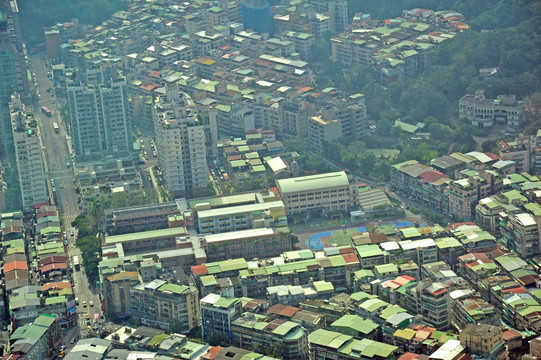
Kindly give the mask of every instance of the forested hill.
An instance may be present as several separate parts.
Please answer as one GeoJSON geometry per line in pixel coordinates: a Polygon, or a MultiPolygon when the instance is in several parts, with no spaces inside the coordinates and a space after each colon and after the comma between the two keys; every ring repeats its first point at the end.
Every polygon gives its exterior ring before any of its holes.
{"type": "Polygon", "coordinates": [[[44,28],[59,22],[66,22],[76,18],[82,23],[87,24],[99,25],[117,11],[128,7],[129,2],[122,0],[19,0],[18,4],[21,17],[22,32],[24,41],[29,49],[40,43],[44,42],[44,28]]]}
{"type": "MultiPolygon", "coordinates": [[[[450,115],[456,107],[459,99],[467,92],[471,93],[482,87],[487,97],[492,98],[500,94],[516,94],[519,99],[540,99],[532,94],[541,92],[541,2],[529,0],[500,0],[496,1],[468,0],[449,1],[445,0],[377,0],[350,0],[349,5],[350,15],[359,12],[371,14],[373,19],[385,19],[400,16],[403,9],[422,8],[455,10],[464,14],[468,24],[472,25],[472,30],[463,32],[437,47],[431,66],[417,77],[392,84],[387,93],[373,81],[378,76],[359,64],[343,70],[340,65],[324,59],[318,68],[318,85],[322,87],[332,85],[350,92],[362,92],[366,94],[368,111],[371,118],[378,121],[379,135],[389,134],[397,115],[409,122],[416,123],[430,117],[438,119],[440,124],[456,127],[450,120],[450,115]],[[479,81],[479,68],[499,67],[498,73],[494,78],[483,82],[479,81]]],[[[324,40],[317,40],[315,53],[321,53],[331,45],[324,40]]]]}
{"type": "Polygon", "coordinates": [[[424,8],[436,11],[441,10],[454,10],[463,14],[468,20],[469,25],[475,30],[489,30],[500,29],[516,25],[527,18],[531,15],[531,10],[530,6],[540,1],[536,0],[458,0],[454,1],[446,0],[380,0],[376,1],[370,0],[348,0],[348,7],[350,18],[352,18],[356,12],[361,12],[371,14],[373,18],[377,19],[395,17],[400,16],[403,9],[424,8]]]}

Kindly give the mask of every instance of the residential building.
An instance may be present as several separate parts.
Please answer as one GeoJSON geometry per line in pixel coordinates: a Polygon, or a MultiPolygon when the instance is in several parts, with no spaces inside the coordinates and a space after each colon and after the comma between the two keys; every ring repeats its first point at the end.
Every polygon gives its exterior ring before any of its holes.
{"type": "Polygon", "coordinates": [[[250,131],[255,129],[254,112],[243,103],[241,102],[237,102],[230,105],[218,105],[209,111],[209,116],[214,118],[212,121],[216,123],[218,134],[218,139],[222,139],[232,137],[241,137],[250,131]]]}
{"type": "Polygon", "coordinates": [[[10,353],[14,356],[18,356],[22,359],[37,360],[52,358],[54,356],[55,350],[61,343],[60,332],[55,315],[42,314],[30,325],[26,325],[16,328],[9,338],[9,343],[10,353]]]}
{"type": "Polygon", "coordinates": [[[208,182],[205,143],[205,128],[196,111],[195,105],[190,96],[184,93],[180,96],[176,85],[166,83],[166,97],[158,100],[155,105],[154,114],[154,127],[157,139],[156,144],[159,164],[169,191],[175,197],[183,197],[190,198],[205,195],[208,190],[208,182]]]}
{"type": "Polygon", "coordinates": [[[476,213],[475,208],[479,200],[499,192],[503,189],[503,179],[496,172],[489,170],[482,170],[478,171],[465,171],[465,174],[469,177],[453,181],[449,185],[449,189],[448,193],[449,199],[449,213],[459,220],[470,220],[474,218],[476,213]]]}
{"type": "Polygon", "coordinates": [[[33,115],[32,108],[24,106],[21,101],[20,95],[16,94],[11,96],[10,111],[11,123],[17,167],[23,207],[29,209],[35,204],[48,202],[49,196],[45,174],[43,153],[41,140],[36,120],[33,115]]]}
{"type": "Polygon", "coordinates": [[[112,275],[104,277],[101,282],[104,305],[104,314],[109,317],[109,316],[114,317],[118,316],[123,317],[129,316],[131,310],[130,295],[130,288],[139,284],[140,282],[140,277],[137,271],[121,271],[112,275]]]}
{"type": "Polygon", "coordinates": [[[514,141],[508,141],[510,142],[502,141],[500,144],[500,155],[502,160],[513,161],[515,162],[515,173],[520,173],[525,172],[530,173],[530,155],[532,151],[531,147],[530,136],[528,135],[518,135],[514,141]]]}
{"type": "Polygon", "coordinates": [[[335,321],[330,325],[330,329],[353,337],[360,340],[364,338],[373,339],[379,338],[379,325],[371,320],[363,318],[357,315],[352,315],[348,314],[335,321]]]}
{"type": "Polygon", "coordinates": [[[209,294],[200,300],[201,325],[202,333],[202,337],[205,339],[215,336],[219,337],[224,343],[232,343],[232,334],[231,330],[232,322],[242,314],[242,302],[237,298],[225,297],[215,294],[209,294]]]}
{"type": "Polygon", "coordinates": [[[341,137],[342,135],[342,131],[340,122],[336,119],[325,119],[323,116],[319,115],[310,117],[308,123],[308,139],[313,149],[319,152],[323,152],[326,144],[331,142],[341,137]]]}
{"type": "Polygon", "coordinates": [[[398,353],[398,347],[366,338],[361,340],[355,339],[351,336],[338,332],[321,329],[319,329],[309,334],[308,338],[310,353],[310,359],[325,359],[330,358],[344,360],[362,359],[371,360],[389,360],[394,359],[398,353]]]}
{"type": "Polygon", "coordinates": [[[269,33],[271,36],[274,32],[274,17],[269,4],[267,0],[249,0],[241,4],[241,8],[242,22],[246,30],[247,29],[251,29],[259,33],[269,33]]]}
{"type": "Polygon", "coordinates": [[[183,326],[181,333],[188,333],[194,328],[198,326],[200,321],[198,292],[195,286],[178,285],[157,279],[147,283],[134,286],[129,290],[130,296],[130,307],[132,317],[140,321],[142,325],[167,329],[173,320],[179,321],[183,326]]]}
{"type": "Polygon", "coordinates": [[[315,42],[315,37],[314,35],[301,32],[290,31],[285,34],[285,38],[291,41],[295,44],[295,52],[299,53],[300,57],[304,60],[308,61],[310,57],[310,53],[315,42]]]}
{"type": "Polygon", "coordinates": [[[25,59],[25,51],[20,26],[18,5],[16,0],[2,1],[0,4],[0,102],[4,105],[8,103],[13,92],[16,92],[26,100],[31,96],[29,82],[27,65],[25,59]]]}
{"type": "Polygon", "coordinates": [[[466,94],[459,102],[459,119],[466,120],[471,122],[473,126],[480,128],[490,128],[495,124],[501,124],[506,125],[508,130],[513,131],[519,128],[523,120],[524,104],[522,101],[517,101],[515,95],[500,95],[495,99],[485,99],[484,90],[478,90],[474,95],[466,94]]]}
{"type": "Polygon", "coordinates": [[[132,142],[131,133],[131,119],[129,115],[129,109],[126,82],[125,78],[113,74],[109,77],[102,73],[106,69],[100,69],[98,79],[104,79],[103,83],[98,84],[75,82],[67,84],[66,92],[70,112],[71,124],[71,134],[76,154],[83,159],[93,159],[108,155],[118,155],[131,149],[132,142]]]}
{"type": "Polygon", "coordinates": [[[348,8],[346,0],[327,0],[331,21],[331,31],[334,33],[340,33],[344,31],[349,22],[348,17],[348,8]]]}
{"type": "Polygon", "coordinates": [[[277,342],[288,349],[282,354],[283,359],[306,359],[308,354],[308,346],[307,331],[300,325],[294,322],[281,319],[276,319],[269,322],[266,316],[250,313],[245,313],[231,322],[232,343],[241,347],[251,346],[261,350],[271,351],[277,342]]]}
{"type": "Polygon", "coordinates": [[[449,207],[449,200],[447,192],[448,185],[451,181],[450,177],[439,171],[427,166],[420,164],[416,160],[411,160],[405,162],[393,165],[390,171],[390,182],[393,188],[402,193],[428,207],[440,211],[447,212],[449,207]]]}
{"type": "Polygon", "coordinates": [[[460,339],[460,344],[468,348],[471,354],[479,355],[491,360],[503,360],[508,359],[508,354],[503,339],[502,330],[500,327],[487,324],[470,324],[461,330],[459,337],[460,339]]]}
{"type": "Polygon", "coordinates": [[[539,129],[536,134],[537,135],[532,135],[532,144],[531,148],[532,153],[531,158],[531,170],[533,174],[540,175],[541,173],[541,129],[539,129]]]}
{"type": "Polygon", "coordinates": [[[449,294],[449,314],[451,326],[458,330],[466,329],[467,325],[490,321],[495,315],[494,306],[486,301],[480,294],[470,289],[465,288],[452,291],[449,294]]]}
{"type": "Polygon", "coordinates": [[[439,329],[444,330],[449,327],[449,318],[447,298],[447,287],[444,283],[438,282],[434,282],[429,279],[419,281],[415,286],[409,286],[405,291],[403,296],[399,296],[399,304],[413,313],[422,315],[424,320],[429,324],[439,329]]]}
{"type": "Polygon", "coordinates": [[[97,338],[89,338],[85,339],[80,339],[70,350],[66,355],[64,359],[67,360],[90,359],[99,359],[103,358],[112,350],[112,346],[111,341],[103,339],[97,338]]]}
{"type": "Polygon", "coordinates": [[[304,213],[311,211],[325,213],[331,216],[342,214],[351,210],[354,206],[358,205],[357,185],[351,181],[345,172],[330,173],[283,179],[277,180],[276,184],[282,200],[286,208],[286,215],[304,213]]]}
{"type": "Polygon", "coordinates": [[[496,196],[491,196],[489,197],[480,199],[478,203],[475,207],[475,222],[482,228],[490,233],[495,234],[499,229],[499,223],[500,213],[505,209],[505,204],[500,201],[496,196]]]}
{"type": "Polygon", "coordinates": [[[527,213],[513,213],[504,212],[500,213],[501,219],[499,224],[503,242],[508,249],[512,249],[524,259],[531,258],[535,255],[541,253],[540,226],[540,217],[527,213]]]}

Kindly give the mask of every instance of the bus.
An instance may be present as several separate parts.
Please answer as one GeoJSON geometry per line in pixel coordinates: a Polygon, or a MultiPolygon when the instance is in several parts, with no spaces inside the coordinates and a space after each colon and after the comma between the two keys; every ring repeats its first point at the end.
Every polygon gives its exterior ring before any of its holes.
{"type": "Polygon", "coordinates": [[[80,269],[79,256],[75,255],[73,257],[73,264],[75,271],[79,271],[80,269]]]}
{"type": "Polygon", "coordinates": [[[56,133],[59,133],[59,127],[57,123],[55,122],[53,122],[53,128],[56,133]]]}
{"type": "Polygon", "coordinates": [[[46,116],[51,117],[51,110],[44,106],[41,107],[42,113],[44,113],[46,116]]]}

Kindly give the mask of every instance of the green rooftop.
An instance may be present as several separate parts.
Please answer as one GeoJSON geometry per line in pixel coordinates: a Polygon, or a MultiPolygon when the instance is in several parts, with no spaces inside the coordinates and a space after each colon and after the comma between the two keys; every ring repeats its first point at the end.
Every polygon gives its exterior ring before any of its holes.
{"type": "Polygon", "coordinates": [[[364,335],[368,335],[378,328],[379,325],[368,319],[365,319],[357,315],[345,315],[331,324],[331,329],[348,335],[355,336],[359,333],[364,335]]]}
{"type": "Polygon", "coordinates": [[[182,227],[178,227],[174,228],[170,228],[157,230],[146,231],[134,233],[110,236],[105,236],[105,244],[113,244],[134,241],[139,241],[160,238],[166,238],[186,235],[187,233],[186,229],[182,227]]]}

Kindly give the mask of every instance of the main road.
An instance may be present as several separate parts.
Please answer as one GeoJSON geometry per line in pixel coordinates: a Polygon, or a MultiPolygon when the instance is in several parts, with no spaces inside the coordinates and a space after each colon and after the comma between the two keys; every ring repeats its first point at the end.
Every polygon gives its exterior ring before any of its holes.
{"type": "MultiPolygon", "coordinates": [[[[37,90],[41,97],[34,105],[36,118],[40,127],[45,158],[47,177],[54,181],[58,209],[63,223],[63,227],[68,243],[68,255],[72,258],[77,254],[82,261],[80,250],[74,245],[77,234],[76,229],[71,227],[71,223],[81,212],[78,201],[79,195],[75,192],[73,157],[71,152],[72,148],[68,140],[67,126],[63,122],[60,115],[61,100],[53,96],[46,90],[53,87],[53,83],[47,76],[47,69],[40,55],[36,55],[31,58],[33,67],[35,73],[37,90]],[[52,111],[51,117],[47,116],[40,110],[43,105],[52,111]],[[58,134],[53,128],[53,121],[59,125],[58,134]]],[[[88,283],[88,279],[84,273],[84,269],[81,265],[81,271],[73,271],[74,289],[74,295],[80,299],[77,308],[78,318],[78,329],[68,331],[64,343],[69,342],[70,338],[81,335],[86,337],[87,333],[85,314],[89,313],[92,320],[95,313],[101,314],[101,308],[96,285],[88,283]],[[87,308],[82,307],[83,301],[87,302],[87,308]],[[90,300],[95,305],[90,307],[90,300]]]]}

